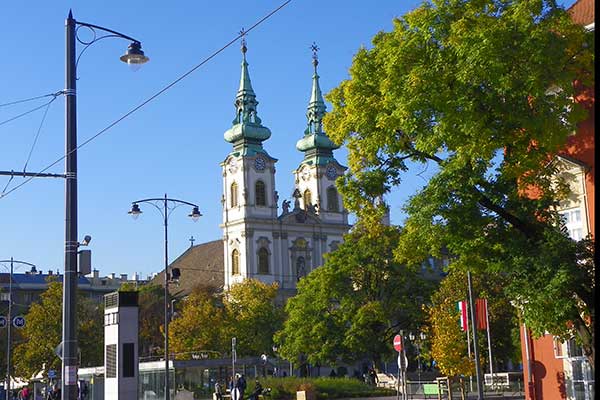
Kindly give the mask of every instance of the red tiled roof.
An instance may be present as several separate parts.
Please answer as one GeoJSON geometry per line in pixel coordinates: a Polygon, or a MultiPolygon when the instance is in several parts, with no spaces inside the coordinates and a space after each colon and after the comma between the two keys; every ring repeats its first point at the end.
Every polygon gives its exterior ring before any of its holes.
{"type": "Polygon", "coordinates": [[[595,14],[595,0],[578,0],[567,10],[571,15],[574,22],[583,25],[588,25],[594,22],[595,14]]]}

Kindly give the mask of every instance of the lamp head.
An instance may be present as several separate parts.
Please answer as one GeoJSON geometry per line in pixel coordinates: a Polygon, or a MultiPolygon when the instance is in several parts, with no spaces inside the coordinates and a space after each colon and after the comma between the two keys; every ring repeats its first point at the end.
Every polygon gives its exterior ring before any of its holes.
{"type": "Polygon", "coordinates": [[[414,341],[415,337],[415,336],[411,331],[409,334],[409,340],[414,341]]]}
{"type": "Polygon", "coordinates": [[[127,212],[133,217],[131,218],[137,219],[137,218],[142,212],[140,209],[138,204],[133,202],[131,210],[127,212]]]}
{"type": "Polygon", "coordinates": [[[127,50],[125,54],[119,58],[120,60],[126,63],[134,70],[139,69],[141,65],[149,61],[149,58],[145,56],[144,52],[141,49],[141,43],[134,41],[129,45],[127,50]]]}
{"type": "Polygon", "coordinates": [[[202,215],[199,210],[198,206],[194,206],[192,212],[187,216],[191,217],[194,222],[196,222],[202,215]]]}
{"type": "Polygon", "coordinates": [[[421,340],[425,340],[427,336],[426,333],[422,332],[421,331],[420,336],[421,340]]]}

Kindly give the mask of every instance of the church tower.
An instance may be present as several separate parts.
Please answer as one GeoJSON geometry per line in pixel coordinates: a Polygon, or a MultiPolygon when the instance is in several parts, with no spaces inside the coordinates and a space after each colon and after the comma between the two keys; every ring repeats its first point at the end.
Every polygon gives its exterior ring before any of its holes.
{"type": "Polygon", "coordinates": [[[313,65],[314,69],[311,94],[307,110],[307,127],[304,132],[304,137],[297,142],[296,148],[304,153],[304,158],[294,173],[295,177],[296,195],[300,194],[300,202],[303,209],[315,213],[323,223],[338,223],[347,224],[347,212],[344,210],[342,200],[335,186],[335,179],[343,174],[346,168],[337,162],[332,151],[340,147],[332,142],[323,130],[323,120],[326,110],[319,83],[319,76],[317,72],[318,60],[317,54],[318,48],[314,43],[311,48],[313,52],[313,65]]]}
{"type": "Polygon", "coordinates": [[[277,160],[269,155],[261,144],[271,136],[271,131],[263,125],[257,114],[258,102],[250,80],[246,58],[247,47],[244,37],[242,43],[242,63],[240,84],[235,101],[236,115],[231,128],[225,132],[224,139],[233,145],[233,149],[221,164],[223,179],[223,194],[222,198],[223,212],[224,248],[225,286],[227,287],[246,278],[252,278],[270,274],[272,266],[271,229],[261,229],[277,218],[277,193],[275,189],[275,164],[277,160]]]}

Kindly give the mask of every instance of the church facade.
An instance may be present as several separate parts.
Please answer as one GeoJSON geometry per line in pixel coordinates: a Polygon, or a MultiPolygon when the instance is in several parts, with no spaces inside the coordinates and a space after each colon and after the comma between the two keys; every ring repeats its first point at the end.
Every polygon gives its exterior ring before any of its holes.
{"type": "Polygon", "coordinates": [[[247,46],[243,42],[240,86],[235,99],[235,117],[230,128],[224,133],[224,139],[232,145],[232,149],[222,162],[223,249],[224,289],[249,278],[257,279],[266,283],[278,283],[282,297],[286,298],[295,294],[297,281],[324,263],[323,255],[337,248],[349,228],[347,211],[335,186],[336,179],[347,169],[334,158],[333,151],[338,148],[323,131],[322,121],[326,110],[319,83],[317,49],[313,45],[313,68],[312,89],[307,111],[307,127],[295,147],[305,156],[294,171],[295,187],[282,190],[293,194],[294,201],[283,200],[280,205],[276,181],[276,167],[277,159],[268,153],[266,143],[271,133],[258,116],[256,95],[252,87],[246,59],[247,46]]]}

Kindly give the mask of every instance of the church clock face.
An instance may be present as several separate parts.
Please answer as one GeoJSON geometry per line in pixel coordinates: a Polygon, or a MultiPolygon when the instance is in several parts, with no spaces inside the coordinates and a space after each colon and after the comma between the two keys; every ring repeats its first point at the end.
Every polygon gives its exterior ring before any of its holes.
{"type": "Polygon", "coordinates": [[[329,165],[326,170],[326,176],[331,180],[337,179],[336,178],[338,174],[336,168],[332,165],[329,165]]]}
{"type": "Polygon", "coordinates": [[[257,157],[255,160],[254,165],[256,170],[259,171],[263,171],[266,167],[266,162],[264,158],[262,157],[257,157]]]}

